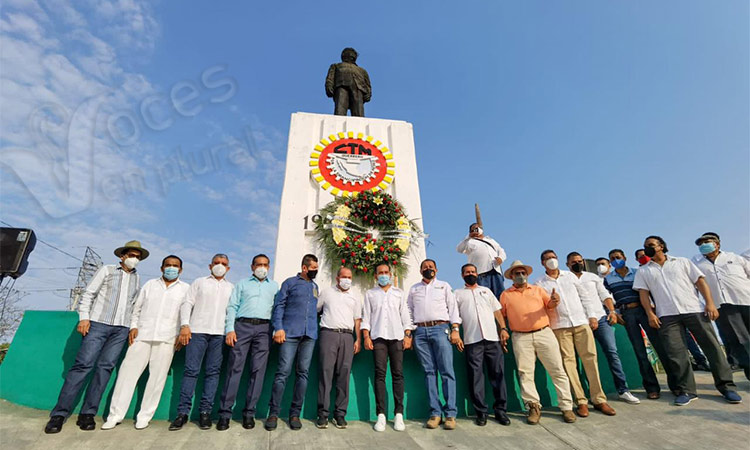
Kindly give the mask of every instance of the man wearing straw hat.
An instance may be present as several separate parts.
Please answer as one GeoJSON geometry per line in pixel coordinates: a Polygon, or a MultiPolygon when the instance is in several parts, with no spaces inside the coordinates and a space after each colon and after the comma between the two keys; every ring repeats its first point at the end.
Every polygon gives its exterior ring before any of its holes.
{"type": "MultiPolygon", "coordinates": [[[[564,368],[558,342],[550,327],[548,311],[556,309],[560,301],[559,294],[554,289],[550,295],[541,287],[528,284],[528,277],[534,270],[516,259],[505,272],[505,277],[513,280],[513,286],[504,291],[500,299],[503,319],[500,324],[501,328],[505,328],[504,319],[508,319],[508,325],[512,331],[513,347],[519,374],[522,400],[528,409],[527,422],[533,425],[539,423],[541,407],[540,400],[535,384],[535,366],[537,357],[546,369],[556,389],[559,407],[563,414],[563,418],[566,423],[572,423],[577,420],[572,410],[573,404],[570,389],[570,383],[564,368]]],[[[509,337],[504,331],[500,337],[503,346],[509,337]]]]}
{"type": "Polygon", "coordinates": [[[101,398],[124,346],[127,341],[133,304],[140,288],[140,279],[136,269],[138,262],[147,258],[150,254],[138,241],[132,240],[113,252],[120,260],[118,264],[106,265],[99,268],[85,289],[78,304],[79,322],[76,330],[83,336],[74,364],[68,372],[56,405],[50,414],[50,418],[45,428],[45,434],[58,433],[62,428],[64,422],[74,409],[77,396],[83,387],[88,374],[97,366],[87,390],[76,424],[83,430],[94,430],[96,426],[94,418],[97,413],[101,398]]]}

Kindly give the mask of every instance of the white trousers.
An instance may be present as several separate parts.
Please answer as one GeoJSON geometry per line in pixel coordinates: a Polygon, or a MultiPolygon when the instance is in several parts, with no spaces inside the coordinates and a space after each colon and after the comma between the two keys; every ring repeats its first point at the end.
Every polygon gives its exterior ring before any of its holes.
{"type": "Polygon", "coordinates": [[[558,399],[558,407],[563,411],[572,410],[573,405],[571,396],[569,379],[566,374],[557,340],[552,330],[548,327],[542,330],[531,333],[514,332],[512,336],[514,352],[520,381],[521,395],[524,404],[540,404],[540,399],[535,384],[535,364],[538,357],[551,379],[556,390],[558,399]]]}
{"type": "Polygon", "coordinates": [[[138,381],[147,365],[149,368],[149,375],[141,405],[137,418],[137,423],[149,422],[153,416],[159,403],[175,351],[173,342],[136,341],[128,349],[125,357],[120,367],[114,389],[109,413],[107,420],[122,421],[129,408],[138,381]]]}

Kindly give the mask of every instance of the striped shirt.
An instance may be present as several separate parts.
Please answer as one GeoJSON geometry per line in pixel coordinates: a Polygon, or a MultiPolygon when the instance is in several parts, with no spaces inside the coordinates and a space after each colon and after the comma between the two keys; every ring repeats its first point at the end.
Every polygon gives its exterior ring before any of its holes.
{"type": "Polygon", "coordinates": [[[119,265],[105,265],[98,269],[94,276],[85,289],[78,304],[79,320],[89,320],[113,326],[129,326],[133,305],[139,291],[140,279],[135,269],[128,273],[119,265]]]}
{"type": "Polygon", "coordinates": [[[639,293],[633,289],[633,284],[637,269],[628,268],[628,272],[626,273],[625,277],[621,277],[616,270],[612,270],[604,279],[604,285],[612,294],[615,301],[615,306],[618,308],[627,304],[634,303],[640,303],[639,293]]]}

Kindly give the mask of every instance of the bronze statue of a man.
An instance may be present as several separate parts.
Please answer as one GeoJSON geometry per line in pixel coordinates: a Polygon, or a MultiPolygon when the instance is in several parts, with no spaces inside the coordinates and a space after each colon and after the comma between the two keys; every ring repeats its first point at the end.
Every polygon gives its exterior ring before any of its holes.
{"type": "Polygon", "coordinates": [[[346,116],[347,110],[351,110],[351,116],[364,117],[364,103],[370,101],[372,92],[369,77],[367,71],[356,64],[358,53],[352,48],[345,48],[341,54],[342,62],[331,65],[327,74],[325,86],[327,96],[333,98],[335,103],[334,114],[346,116]]]}

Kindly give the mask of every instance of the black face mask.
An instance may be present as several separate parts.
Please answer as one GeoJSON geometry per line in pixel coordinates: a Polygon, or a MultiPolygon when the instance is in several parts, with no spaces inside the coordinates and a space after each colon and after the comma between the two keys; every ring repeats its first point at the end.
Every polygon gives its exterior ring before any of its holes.
{"type": "Polygon", "coordinates": [[[576,273],[581,273],[584,269],[584,265],[581,263],[575,262],[577,263],[572,264],[571,266],[571,270],[576,273]]]}
{"type": "Polygon", "coordinates": [[[653,258],[654,254],[655,256],[656,251],[654,247],[645,247],[644,250],[645,255],[649,257],[649,258],[653,258]]]}
{"type": "Polygon", "coordinates": [[[308,278],[311,280],[315,279],[316,275],[317,277],[318,270],[308,270],[307,273],[308,278]]]}
{"type": "Polygon", "coordinates": [[[464,280],[467,285],[472,286],[476,284],[478,279],[477,275],[467,275],[463,277],[464,280]]]}
{"type": "Polygon", "coordinates": [[[426,269],[421,272],[421,273],[425,279],[429,280],[433,279],[435,275],[435,271],[432,269],[426,269]]]}

